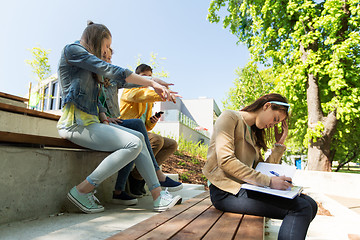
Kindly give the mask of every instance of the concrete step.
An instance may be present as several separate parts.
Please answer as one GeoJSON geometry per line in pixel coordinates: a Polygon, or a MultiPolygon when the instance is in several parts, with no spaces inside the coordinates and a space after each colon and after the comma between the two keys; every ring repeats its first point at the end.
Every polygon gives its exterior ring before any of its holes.
{"type": "Polygon", "coordinates": [[[56,126],[57,124],[57,120],[53,120],[39,117],[20,114],[3,110],[0,110],[0,131],[17,133],[34,135],[52,137],[60,139],[56,126]]]}
{"type": "MultiPolygon", "coordinates": [[[[82,240],[80,239],[92,240],[105,239],[150,217],[158,213],[152,211],[153,201],[151,196],[147,196],[138,199],[138,204],[130,207],[105,203],[105,212],[95,214],[73,213],[55,213],[46,217],[36,218],[0,225],[0,239],[5,240],[31,239],[42,240],[82,240]]],[[[203,185],[185,184],[182,190],[172,193],[174,195],[180,195],[185,201],[205,191],[203,185]]]]}

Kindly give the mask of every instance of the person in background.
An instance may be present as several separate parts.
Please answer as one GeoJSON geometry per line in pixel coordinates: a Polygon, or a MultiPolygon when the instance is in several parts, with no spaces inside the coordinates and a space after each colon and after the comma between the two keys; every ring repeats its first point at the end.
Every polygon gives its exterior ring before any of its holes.
{"type": "Polygon", "coordinates": [[[102,107],[98,98],[100,86],[104,84],[102,77],[124,84],[129,83],[153,87],[158,94],[165,100],[171,100],[172,96],[167,87],[161,85],[155,81],[151,81],[133,73],[129,70],[113,65],[101,60],[102,56],[107,57],[110,53],[112,38],[111,33],[105,25],[89,22],[82,35],[80,41],[65,46],[61,54],[58,71],[63,103],[62,109],[63,113],[57,124],[58,132],[61,137],[81,146],[91,149],[110,153],[85,180],[72,188],[67,195],[69,200],[86,213],[95,213],[105,211],[103,207],[94,195],[94,191],[102,182],[132,161],[134,161],[140,173],[148,184],[153,200],[153,211],[165,211],[181,201],[181,196],[173,196],[166,191],[162,191],[158,180],[148,151],[145,145],[142,134],[115,124],[101,124],[98,115],[102,107]]]}
{"type": "Polygon", "coordinates": [[[203,168],[203,172],[209,182],[210,197],[214,207],[222,211],[261,216],[283,220],[279,232],[278,239],[288,240],[299,239],[305,239],[308,228],[317,213],[317,204],[311,197],[302,194],[292,199],[288,199],[259,192],[247,190],[241,188],[242,183],[248,183],[275,189],[285,190],[292,186],[290,177],[278,176],[270,177],[254,170],[258,162],[263,161],[260,150],[267,151],[267,142],[276,140],[271,154],[266,161],[270,163],[279,163],[286,148],[284,144],[288,131],[288,126],[287,122],[290,106],[284,97],[274,93],[262,96],[253,103],[239,111],[226,110],[220,115],[215,124],[208,151],[207,160],[203,168]],[[275,139],[268,139],[265,130],[274,129],[275,139]],[[279,128],[281,122],[281,133],[279,128]]]}
{"type": "MultiPolygon", "coordinates": [[[[150,132],[154,127],[160,118],[159,113],[152,115],[153,102],[162,101],[164,100],[158,96],[155,91],[146,87],[138,87],[140,88],[124,89],[120,101],[120,113],[122,119],[131,119],[136,118],[140,119],[144,122],[148,135],[153,153],[154,153],[158,166],[161,166],[169,157],[172,154],[177,150],[177,143],[175,140],[150,132]]],[[[145,193],[144,186],[145,182],[137,170],[137,167],[129,174],[129,190],[132,195],[138,196],[145,193]]],[[[171,191],[177,191],[182,189],[182,183],[174,181],[171,178],[164,176],[159,177],[160,184],[163,188],[167,188],[171,191]]],[[[136,68],[135,72],[141,76],[152,78],[152,68],[145,64],[141,64],[136,68]]]]}
{"type": "MultiPolygon", "coordinates": [[[[105,123],[109,122],[115,124],[131,129],[135,130],[143,134],[147,148],[151,157],[158,179],[163,179],[164,174],[163,173],[157,164],[155,157],[152,151],[147,132],[144,123],[139,119],[128,119],[126,120],[120,119],[120,113],[118,101],[118,90],[122,88],[126,88],[139,87],[139,85],[126,83],[125,85],[118,84],[112,80],[108,80],[108,84],[102,86],[100,94],[100,101],[103,107],[101,110],[104,111],[99,113],[99,118],[105,123]]],[[[113,194],[112,202],[116,204],[129,205],[134,205],[138,203],[136,197],[130,196],[126,193],[125,188],[126,182],[128,178],[129,174],[133,167],[134,162],[130,162],[130,163],[120,170],[119,170],[113,194]]],[[[111,64],[111,59],[114,51],[110,49],[110,55],[107,56],[107,58],[103,57],[103,60],[111,64]]],[[[163,82],[166,87],[170,84],[163,82]]],[[[175,100],[176,94],[171,94],[174,96],[173,101],[175,100]]],[[[171,191],[171,187],[167,188],[171,191]]]]}

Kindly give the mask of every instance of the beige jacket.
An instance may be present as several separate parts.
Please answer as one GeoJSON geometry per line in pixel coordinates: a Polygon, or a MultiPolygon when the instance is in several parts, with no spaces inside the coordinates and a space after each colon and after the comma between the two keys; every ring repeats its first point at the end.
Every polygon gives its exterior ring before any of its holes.
{"type": "MultiPolygon", "coordinates": [[[[207,157],[207,161],[203,169],[203,173],[210,182],[224,191],[231,193],[235,195],[239,192],[242,183],[246,182],[261,186],[270,186],[270,177],[260,173],[253,169],[262,159],[259,147],[256,147],[253,140],[255,137],[254,133],[251,134],[240,112],[231,110],[225,110],[218,118],[214,126],[214,131],[211,138],[207,157]]],[[[286,147],[284,146],[275,146],[266,162],[273,163],[279,163],[286,147]]]]}

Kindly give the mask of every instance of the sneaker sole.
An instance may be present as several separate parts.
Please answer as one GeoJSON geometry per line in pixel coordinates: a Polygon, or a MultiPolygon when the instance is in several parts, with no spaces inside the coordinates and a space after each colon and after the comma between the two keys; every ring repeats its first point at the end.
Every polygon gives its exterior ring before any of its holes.
{"type": "Polygon", "coordinates": [[[160,207],[154,207],[153,211],[154,210],[156,212],[162,212],[167,210],[178,204],[179,204],[179,201],[181,204],[182,198],[179,196],[175,196],[173,199],[173,200],[169,205],[160,207]]]}
{"type": "Polygon", "coordinates": [[[93,209],[89,209],[85,207],[80,203],[76,200],[77,199],[73,197],[70,192],[67,194],[67,198],[82,211],[85,213],[96,213],[103,212],[104,210],[104,208],[93,209]]]}
{"type": "Polygon", "coordinates": [[[114,204],[129,206],[132,206],[137,204],[138,202],[138,200],[137,199],[129,200],[125,200],[113,199],[110,201],[114,204]]]}
{"type": "Polygon", "coordinates": [[[183,189],[183,184],[179,185],[175,187],[160,187],[164,190],[167,188],[169,192],[173,192],[178,191],[182,189],[183,189]]]}

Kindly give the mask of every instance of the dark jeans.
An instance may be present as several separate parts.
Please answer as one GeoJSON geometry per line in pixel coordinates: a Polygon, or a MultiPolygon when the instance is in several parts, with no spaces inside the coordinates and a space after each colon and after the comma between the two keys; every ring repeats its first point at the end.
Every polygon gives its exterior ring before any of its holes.
{"type": "Polygon", "coordinates": [[[283,221],[278,234],[278,239],[289,240],[305,239],[307,231],[311,221],[314,219],[318,208],[316,202],[309,196],[302,194],[292,199],[288,199],[271,195],[248,190],[241,189],[237,195],[232,194],[224,191],[211,184],[209,188],[211,200],[215,208],[216,208],[222,211],[252,215],[262,216],[277,219],[282,219],[283,221]]]}
{"type": "MultiPolygon", "coordinates": [[[[123,122],[118,125],[140,132],[144,135],[146,146],[149,152],[156,171],[160,169],[157,163],[150,144],[146,128],[142,120],[138,119],[129,119],[121,121],[123,122]]],[[[120,170],[119,169],[118,174],[115,186],[115,190],[117,190],[124,191],[126,182],[134,164],[134,160],[120,170]]]]}

